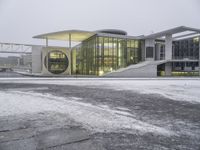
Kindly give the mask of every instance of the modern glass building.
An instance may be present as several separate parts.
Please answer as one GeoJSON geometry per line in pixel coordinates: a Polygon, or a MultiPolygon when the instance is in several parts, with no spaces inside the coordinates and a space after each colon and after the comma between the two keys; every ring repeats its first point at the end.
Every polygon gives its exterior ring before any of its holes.
{"type": "MultiPolygon", "coordinates": [[[[195,76],[199,75],[199,68],[198,70],[199,62],[199,37],[190,37],[188,38],[180,39],[178,40],[174,40],[172,43],[172,54],[171,67],[172,65],[171,71],[171,75],[174,76],[195,76]]],[[[160,60],[165,60],[165,45],[164,41],[157,41],[156,44],[156,49],[158,44],[160,47],[160,60]]],[[[158,75],[161,76],[165,75],[165,64],[160,64],[162,65],[158,65],[158,75]]]]}
{"type": "Polygon", "coordinates": [[[172,75],[187,75],[189,76],[194,75],[198,75],[199,73],[198,67],[199,65],[199,37],[192,37],[190,38],[189,38],[173,41],[173,49],[172,54],[173,60],[179,60],[179,61],[175,61],[172,64],[172,75]],[[180,61],[181,60],[183,60],[185,61],[180,61]]]}
{"type": "Polygon", "coordinates": [[[82,42],[81,44],[72,48],[72,74],[91,75],[96,75],[100,76],[106,73],[114,71],[128,66],[132,64],[136,64],[141,61],[141,46],[142,40],[135,39],[131,38],[127,38],[126,33],[122,31],[115,31],[111,30],[113,35],[109,35],[109,31],[107,30],[105,31],[101,30],[103,31],[98,31],[99,33],[82,42]],[[114,36],[115,34],[120,35],[120,37],[116,36],[114,36]],[[104,35],[101,34],[103,33],[104,35]]]}
{"type": "Polygon", "coordinates": [[[35,38],[46,39],[46,46],[32,51],[36,54],[32,54],[33,66],[33,72],[41,72],[45,75],[67,75],[94,76],[117,77],[145,77],[168,76],[200,75],[200,29],[198,29],[181,26],[179,27],[155,33],[145,36],[129,36],[125,31],[112,29],[93,31],[69,30],[39,35],[34,37],[35,38]],[[51,47],[47,44],[49,40],[57,40],[68,41],[68,47],[51,47]],[[72,46],[73,42],[77,43],[72,46]]]}

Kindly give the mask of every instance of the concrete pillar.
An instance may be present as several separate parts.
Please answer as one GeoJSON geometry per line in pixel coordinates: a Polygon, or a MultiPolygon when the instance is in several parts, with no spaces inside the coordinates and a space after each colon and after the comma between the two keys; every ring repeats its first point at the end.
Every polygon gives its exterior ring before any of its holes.
{"type": "Polygon", "coordinates": [[[17,61],[17,65],[19,68],[20,64],[20,58],[18,58],[17,61]]]}
{"type": "Polygon", "coordinates": [[[46,38],[46,47],[48,47],[48,38],[46,38]]]}
{"type": "Polygon", "coordinates": [[[199,77],[200,75],[200,35],[199,37],[199,77]]]}
{"type": "Polygon", "coordinates": [[[145,60],[150,61],[156,60],[155,59],[155,39],[145,39],[145,60]],[[148,49],[149,48],[153,48],[153,55],[150,59],[150,57],[147,57],[147,54],[146,56],[148,49]]]}
{"type": "Polygon", "coordinates": [[[42,65],[44,64],[41,64],[45,62],[42,62],[42,46],[32,46],[32,73],[41,73],[42,69],[42,65]]]}
{"type": "Polygon", "coordinates": [[[145,55],[145,50],[146,52],[145,46],[145,42],[142,41],[141,44],[141,51],[142,61],[145,61],[146,56],[145,55]]]}
{"type": "Polygon", "coordinates": [[[171,76],[172,68],[172,63],[166,63],[165,66],[165,76],[171,76]]]}
{"type": "Polygon", "coordinates": [[[170,35],[166,35],[165,38],[165,60],[171,60],[172,58],[172,34],[168,34],[170,35]]]}
{"type": "Polygon", "coordinates": [[[69,46],[70,56],[69,57],[71,58],[69,58],[71,62],[71,67],[70,65],[71,71],[70,69],[70,74],[72,74],[72,70],[73,66],[72,62],[73,60],[72,59],[73,55],[72,57],[72,52],[71,39],[72,36],[70,32],[69,34],[69,46]]]}
{"type": "Polygon", "coordinates": [[[160,54],[161,44],[159,43],[157,43],[155,49],[155,57],[156,55],[155,60],[160,60],[160,54]]]}

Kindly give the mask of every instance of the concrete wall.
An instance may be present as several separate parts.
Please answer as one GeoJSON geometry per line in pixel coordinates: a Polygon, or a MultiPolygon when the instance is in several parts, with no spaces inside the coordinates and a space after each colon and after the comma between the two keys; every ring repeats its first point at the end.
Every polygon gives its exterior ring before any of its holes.
{"type": "Polygon", "coordinates": [[[199,69],[198,67],[199,73],[199,77],[200,75],[200,35],[199,38],[199,69]]]}
{"type": "Polygon", "coordinates": [[[148,61],[155,60],[155,39],[145,39],[145,60],[148,61]],[[148,47],[153,47],[153,58],[147,58],[146,55],[146,51],[147,49],[146,48],[148,47]]]}
{"type": "Polygon", "coordinates": [[[57,50],[61,51],[65,54],[67,55],[68,59],[69,62],[68,67],[66,71],[60,74],[55,74],[57,75],[55,76],[62,75],[71,75],[71,56],[70,51],[63,47],[44,47],[42,50],[42,74],[45,75],[53,75],[51,76],[56,75],[54,74],[50,72],[49,72],[44,63],[45,59],[45,58],[48,54],[49,52],[57,50]]]}
{"type": "Polygon", "coordinates": [[[166,35],[165,38],[165,59],[167,60],[171,60],[172,58],[172,35],[166,35]]]}
{"type": "Polygon", "coordinates": [[[41,73],[42,69],[42,48],[44,47],[40,46],[32,46],[32,73],[41,73]]]}
{"type": "Polygon", "coordinates": [[[155,60],[160,60],[160,56],[161,44],[159,43],[157,43],[155,47],[155,60]]]}
{"type": "Polygon", "coordinates": [[[165,66],[165,76],[171,76],[172,68],[172,64],[170,63],[166,63],[165,66]]]}

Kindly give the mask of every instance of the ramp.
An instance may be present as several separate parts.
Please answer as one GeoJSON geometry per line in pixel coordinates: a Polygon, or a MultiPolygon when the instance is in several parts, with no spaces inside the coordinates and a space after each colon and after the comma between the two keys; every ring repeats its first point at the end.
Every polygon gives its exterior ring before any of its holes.
{"type": "Polygon", "coordinates": [[[136,64],[128,66],[129,67],[119,69],[115,71],[111,72],[108,73],[103,75],[103,77],[157,77],[157,66],[164,63],[168,62],[170,60],[162,60],[158,61],[146,61],[136,64]]]}

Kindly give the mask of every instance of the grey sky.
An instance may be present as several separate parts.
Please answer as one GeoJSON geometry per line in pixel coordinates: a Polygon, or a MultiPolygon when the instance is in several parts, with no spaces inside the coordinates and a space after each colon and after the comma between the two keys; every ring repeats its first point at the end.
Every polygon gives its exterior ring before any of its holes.
{"type": "Polygon", "coordinates": [[[21,43],[44,44],[44,42],[36,39],[32,39],[32,36],[43,33],[63,30],[74,29],[88,30],[90,31],[109,28],[120,29],[127,31],[129,35],[135,35],[148,34],[170,28],[183,25],[198,28],[200,28],[200,0],[0,0],[0,42],[14,42],[21,43]]]}

